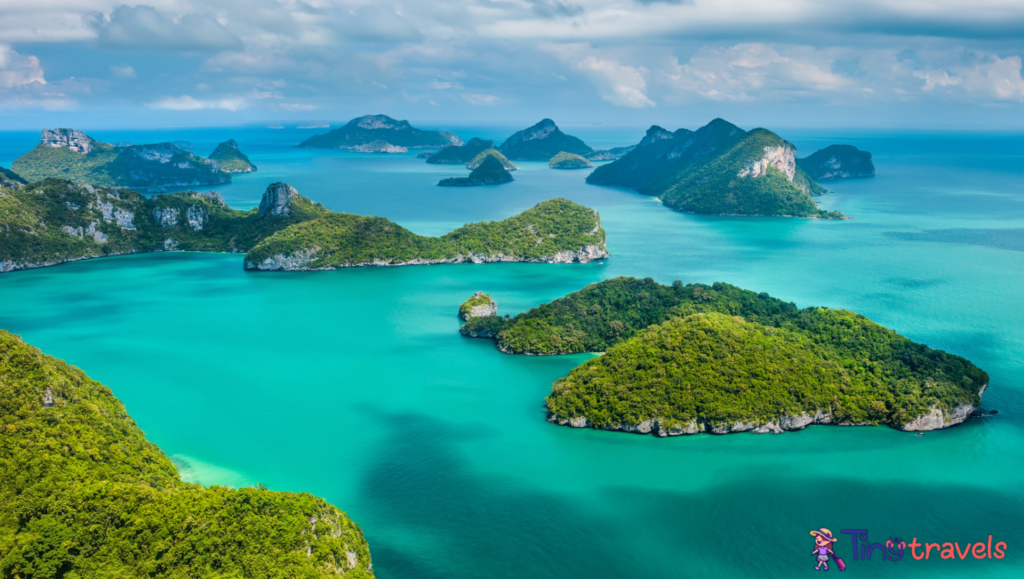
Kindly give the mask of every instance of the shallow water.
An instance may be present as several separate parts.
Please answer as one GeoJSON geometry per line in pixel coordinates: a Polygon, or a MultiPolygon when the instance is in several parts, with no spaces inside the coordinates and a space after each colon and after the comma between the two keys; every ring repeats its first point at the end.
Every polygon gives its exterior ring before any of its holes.
{"type": "MultiPolygon", "coordinates": [[[[95,260],[0,276],[0,325],[110,386],[150,438],[174,459],[185,478],[206,484],[263,485],[320,494],[347,511],[365,530],[380,578],[661,576],[788,577],[813,570],[811,528],[868,529],[873,542],[895,536],[929,542],[1006,541],[1006,560],[951,560],[855,561],[846,534],[836,549],[858,576],[1017,577],[1024,569],[1016,550],[1022,544],[1024,453],[1021,391],[1024,266],[1024,142],[1020,135],[835,133],[827,131],[779,131],[805,154],[833,142],[847,142],[874,152],[878,178],[830,183],[820,205],[851,215],[852,221],[692,216],[669,211],[652,198],[584,184],[585,171],[550,171],[542,164],[522,162],[512,185],[451,190],[433,186],[439,178],[465,173],[460,167],[427,165],[410,155],[382,156],[288,148],[303,131],[205,130],[143,135],[95,135],[106,140],[191,140],[199,153],[232,136],[261,169],[219,189],[234,207],[252,208],[266,184],[281,179],[333,210],[385,216],[422,234],[438,235],[466,222],[505,218],[550,197],[563,196],[600,210],[612,258],[599,265],[492,264],[353,269],[333,272],[245,273],[238,255],[170,253],[95,260]],[[992,375],[983,405],[1001,414],[919,437],[882,427],[817,427],[782,435],[691,436],[669,439],[557,427],[544,422],[543,399],[552,383],[589,356],[519,357],[500,354],[489,341],[460,338],[456,307],[475,290],[485,290],[497,299],[501,313],[515,313],[618,274],[651,277],[663,283],[723,281],[795,302],[855,310],[917,341],[967,357],[992,375]]],[[[569,131],[603,147],[635,142],[643,132],[582,127],[569,131]]],[[[34,137],[15,134],[0,147],[0,164],[33,145],[34,137]]],[[[500,128],[459,132],[501,139],[500,128]]]]}

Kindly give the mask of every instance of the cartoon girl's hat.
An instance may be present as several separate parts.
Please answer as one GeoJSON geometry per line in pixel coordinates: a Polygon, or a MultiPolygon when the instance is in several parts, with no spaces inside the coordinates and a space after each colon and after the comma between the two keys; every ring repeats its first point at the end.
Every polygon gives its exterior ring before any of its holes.
{"type": "Polygon", "coordinates": [[[837,541],[837,539],[833,538],[831,531],[825,528],[821,528],[819,529],[810,531],[810,535],[817,537],[821,537],[833,543],[837,541]]]}

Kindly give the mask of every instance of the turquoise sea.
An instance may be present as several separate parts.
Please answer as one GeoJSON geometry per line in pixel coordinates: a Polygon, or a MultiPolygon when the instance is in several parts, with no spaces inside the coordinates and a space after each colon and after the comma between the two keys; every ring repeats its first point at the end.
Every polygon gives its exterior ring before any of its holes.
{"type": "MultiPolygon", "coordinates": [[[[849,143],[874,153],[877,178],[830,183],[820,205],[852,216],[850,221],[691,216],[629,191],[587,186],[584,172],[553,172],[541,164],[523,163],[509,186],[451,190],[433,186],[440,178],[465,173],[460,167],[427,165],[410,155],[382,156],[289,148],[310,131],[241,128],[135,132],[88,131],[104,141],[188,140],[205,156],[218,141],[235,138],[260,169],[218,189],[237,209],[255,206],[265,185],[281,179],[333,210],[385,216],[419,233],[437,235],[467,222],[505,218],[550,197],[563,196],[600,210],[612,257],[601,265],[492,264],[373,268],[301,273],[245,273],[238,255],[174,253],[119,257],[0,275],[0,325],[110,386],[152,441],[172,457],[187,480],[240,487],[259,482],[274,490],[307,491],[326,497],[358,521],[369,539],[376,572],[381,579],[452,578],[793,577],[814,574],[812,529],[867,529],[873,543],[895,536],[926,542],[1006,542],[1003,560],[930,560],[855,561],[847,534],[835,547],[853,577],[1024,577],[1024,238],[1024,135],[1005,133],[905,133],[835,129],[776,130],[806,154],[831,143],[849,143]],[[917,341],[965,356],[992,375],[982,404],[1000,414],[920,437],[883,427],[816,427],[781,435],[701,435],[669,439],[553,426],[544,420],[543,400],[552,383],[588,356],[519,357],[502,354],[489,341],[460,338],[456,307],[476,289],[496,297],[501,313],[516,313],[603,279],[622,275],[689,282],[723,281],[805,305],[852,309],[917,341]]],[[[635,143],[646,127],[565,126],[596,148],[635,143]]],[[[0,142],[0,166],[36,144],[37,133],[5,133],[0,142]]],[[[454,127],[461,136],[503,139],[514,127],[454,127]]]]}

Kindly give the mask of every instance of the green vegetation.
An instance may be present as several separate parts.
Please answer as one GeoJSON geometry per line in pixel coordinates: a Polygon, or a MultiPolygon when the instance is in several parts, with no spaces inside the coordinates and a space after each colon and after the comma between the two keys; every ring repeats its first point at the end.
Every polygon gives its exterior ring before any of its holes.
{"type": "Polygon", "coordinates": [[[52,146],[44,142],[14,161],[11,168],[30,182],[50,178],[56,178],[102,186],[145,188],[169,186],[191,186],[230,183],[230,176],[217,170],[214,163],[169,143],[120,147],[97,142],[75,130],[90,143],[92,149],[85,153],[63,146],[52,146]]]}
{"type": "Polygon", "coordinates": [[[549,160],[549,167],[555,169],[577,169],[594,167],[592,163],[584,157],[571,153],[561,152],[549,160]]]}
{"type": "Polygon", "coordinates": [[[17,188],[27,183],[27,181],[19,175],[10,170],[0,167],[0,187],[17,188]]]}
{"type": "Polygon", "coordinates": [[[0,329],[0,487],[0,576],[9,578],[142,577],[165,578],[205,577],[302,578],[332,577],[371,578],[369,549],[360,528],[336,507],[307,493],[272,492],[262,487],[239,489],[208,487],[181,482],[171,461],[147,439],[110,390],[74,367],[47,355],[0,329]]]}
{"type": "Polygon", "coordinates": [[[459,317],[464,320],[468,320],[475,317],[492,317],[496,315],[497,309],[497,304],[488,294],[478,291],[471,297],[461,304],[459,310],[459,317]]]}
{"type": "Polygon", "coordinates": [[[485,140],[478,138],[473,138],[468,142],[462,146],[452,145],[444,148],[429,156],[426,162],[429,164],[465,164],[469,163],[483,151],[493,148],[494,144],[492,140],[485,140]]]}
{"type": "Polygon", "coordinates": [[[591,184],[629,187],[643,194],[659,197],[669,207],[680,211],[709,214],[795,216],[825,218],[842,218],[841,213],[819,210],[810,196],[823,194],[824,190],[795,165],[795,150],[792,145],[766,129],[757,129],[747,132],[721,119],[717,119],[695,132],[682,129],[672,134],[654,125],[635,149],[618,160],[595,169],[586,179],[591,184]]]}
{"type": "Polygon", "coordinates": [[[482,162],[466,177],[449,178],[443,179],[437,184],[440,186],[472,186],[495,185],[511,182],[514,180],[510,173],[504,168],[501,162],[496,157],[490,156],[485,156],[482,162]]]}
{"type": "Polygon", "coordinates": [[[489,148],[481,152],[471,159],[467,166],[468,169],[473,170],[481,166],[486,159],[491,157],[497,160],[506,171],[513,171],[517,169],[517,167],[495,148],[489,148]]]}
{"type": "Polygon", "coordinates": [[[797,166],[807,173],[811,178],[819,180],[834,179],[859,178],[871,177],[875,175],[875,170],[870,152],[859,150],[851,145],[832,145],[801,159],[797,159],[797,166]]]}
{"type": "Polygon", "coordinates": [[[3,189],[0,200],[0,272],[59,263],[84,258],[171,249],[202,251],[246,252],[265,237],[292,224],[328,213],[325,208],[297,195],[288,200],[288,213],[261,215],[259,210],[237,211],[227,206],[218,194],[189,192],[157,195],[149,199],[133,191],[98,188],[57,179],[46,179],[17,189],[3,189]]]}
{"type": "Polygon", "coordinates": [[[635,337],[610,349],[605,355],[583,364],[557,383],[547,401],[549,410],[559,416],[584,416],[599,428],[654,419],[671,425],[701,422],[717,427],[741,422],[757,424],[778,423],[781,417],[826,412],[835,423],[903,425],[937,407],[950,411],[963,404],[979,405],[981,388],[989,381],[985,373],[962,358],[922,346],[847,310],[805,309],[798,318],[778,328],[715,313],[677,317],[645,330],[635,337]]]}
{"type": "Polygon", "coordinates": [[[836,422],[904,424],[935,406],[950,410],[962,404],[976,404],[989,376],[965,359],[915,343],[859,315],[847,311],[822,308],[799,309],[793,304],[722,283],[662,286],[651,279],[617,278],[598,283],[506,320],[473,319],[463,326],[463,335],[494,336],[500,350],[510,353],[556,354],[605,351],[605,356],[589,361],[558,383],[548,402],[550,410],[562,418],[584,416],[599,428],[663,418],[667,424],[686,424],[698,418],[709,423],[766,422],[804,411],[812,414],[819,409],[830,413],[836,422]]]}
{"type": "Polygon", "coordinates": [[[225,173],[247,173],[256,171],[257,167],[240,151],[238,143],[232,139],[219,144],[210,156],[209,159],[217,163],[218,170],[225,173]]]}
{"type": "Polygon", "coordinates": [[[575,137],[564,134],[551,119],[544,119],[538,123],[509,137],[498,149],[507,157],[513,160],[545,161],[562,151],[582,155],[587,155],[593,153],[593,149],[588,146],[581,140],[575,137]]]}
{"type": "Polygon", "coordinates": [[[564,199],[556,199],[543,202],[520,214],[501,221],[469,224],[440,237],[428,237],[415,234],[384,218],[344,214],[331,214],[286,228],[263,240],[245,256],[246,269],[317,269],[379,264],[486,261],[563,261],[575,259],[588,260],[574,255],[589,247],[597,247],[604,252],[605,234],[596,211],[564,199]]]}
{"type": "Polygon", "coordinates": [[[413,148],[422,148],[445,147],[449,145],[461,145],[463,141],[456,135],[449,132],[427,131],[414,128],[405,120],[399,121],[385,115],[369,115],[352,120],[344,126],[322,135],[316,135],[296,146],[302,148],[350,148],[371,143],[379,139],[398,147],[413,148]]]}

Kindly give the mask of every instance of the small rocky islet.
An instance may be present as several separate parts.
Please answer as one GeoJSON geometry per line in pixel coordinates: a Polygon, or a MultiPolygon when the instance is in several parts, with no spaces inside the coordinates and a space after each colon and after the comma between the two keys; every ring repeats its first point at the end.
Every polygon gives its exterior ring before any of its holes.
{"type": "Polygon", "coordinates": [[[436,185],[444,187],[465,187],[474,186],[497,185],[508,183],[514,180],[509,171],[505,168],[500,160],[496,157],[481,153],[483,158],[467,177],[455,177],[443,179],[436,185]]]}
{"type": "Polygon", "coordinates": [[[722,283],[663,286],[651,279],[618,278],[603,281],[508,319],[493,315],[470,318],[460,330],[464,336],[492,338],[503,353],[535,355],[604,352],[556,382],[546,401],[549,421],[563,425],[671,436],[697,433],[776,432],[801,429],[811,424],[862,425],[885,424],[904,431],[927,431],[960,424],[976,411],[989,381],[988,375],[964,358],[918,344],[853,312],[823,308],[798,308],[790,303],[722,283]]]}

